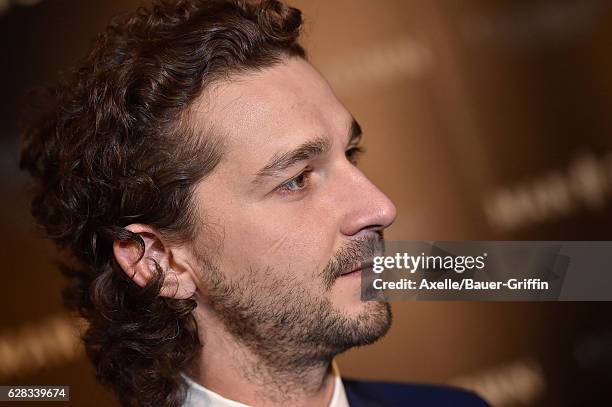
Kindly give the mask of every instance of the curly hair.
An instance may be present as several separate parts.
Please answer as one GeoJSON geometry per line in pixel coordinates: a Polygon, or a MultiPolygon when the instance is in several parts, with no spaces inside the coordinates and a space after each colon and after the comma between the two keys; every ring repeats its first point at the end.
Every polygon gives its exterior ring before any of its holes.
{"type": "Polygon", "coordinates": [[[112,21],[96,39],[92,49],[79,67],[57,85],[47,88],[43,111],[23,131],[20,166],[32,175],[32,214],[43,233],[71,257],[59,264],[60,271],[70,280],[63,292],[64,304],[87,320],[87,328],[82,335],[87,355],[93,364],[99,381],[114,390],[123,406],[180,406],[185,397],[186,384],[180,373],[195,362],[201,346],[193,312],[196,300],[159,297],[164,272],[157,263],[155,277],[144,288],[137,285],[117,264],[112,247],[114,241],[131,241],[139,245],[141,259],[144,254],[144,240],[124,227],[130,223],[143,223],[155,227],[166,240],[181,243],[192,241],[198,230],[192,197],[195,184],[213,171],[223,153],[222,145],[210,129],[200,129],[190,119],[190,109],[194,102],[211,83],[270,66],[289,56],[305,58],[305,52],[298,42],[302,20],[300,11],[275,0],[177,0],[158,2],[112,21]]]}

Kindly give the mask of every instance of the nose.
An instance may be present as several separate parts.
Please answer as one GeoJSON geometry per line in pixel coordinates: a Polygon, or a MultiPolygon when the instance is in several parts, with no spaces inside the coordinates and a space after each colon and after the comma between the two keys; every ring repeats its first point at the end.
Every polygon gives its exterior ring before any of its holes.
{"type": "Polygon", "coordinates": [[[380,231],[390,226],[396,218],[397,211],[393,202],[366,177],[360,170],[353,166],[350,171],[348,177],[344,183],[344,193],[346,194],[343,200],[346,211],[344,212],[341,224],[341,233],[347,236],[353,236],[365,230],[376,231],[380,231]]]}

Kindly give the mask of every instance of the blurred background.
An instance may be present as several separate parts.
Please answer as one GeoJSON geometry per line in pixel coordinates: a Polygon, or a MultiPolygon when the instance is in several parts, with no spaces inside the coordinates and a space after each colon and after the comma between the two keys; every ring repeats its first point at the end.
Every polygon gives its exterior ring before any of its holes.
{"type": "MultiPolygon", "coordinates": [[[[316,67],[320,69],[364,129],[367,152],[361,164],[363,171],[396,202],[399,217],[386,236],[392,240],[612,240],[612,2],[605,0],[460,0],[290,0],[306,14],[304,42],[316,67]]],[[[133,9],[140,0],[0,0],[0,194],[0,248],[4,265],[0,299],[0,385],[71,385],[71,405],[118,406],[111,393],[98,385],[75,335],[77,323],[64,313],[59,295],[64,282],[52,263],[58,257],[52,245],[40,237],[30,216],[26,177],[17,167],[20,113],[27,104],[26,91],[54,80],[85,54],[95,34],[103,28],[110,17],[133,9]]],[[[388,336],[373,346],[352,350],[338,358],[341,373],[346,377],[451,384],[473,389],[496,406],[555,406],[612,405],[612,306],[608,303],[516,303],[394,302],[394,326],[388,336]]]]}

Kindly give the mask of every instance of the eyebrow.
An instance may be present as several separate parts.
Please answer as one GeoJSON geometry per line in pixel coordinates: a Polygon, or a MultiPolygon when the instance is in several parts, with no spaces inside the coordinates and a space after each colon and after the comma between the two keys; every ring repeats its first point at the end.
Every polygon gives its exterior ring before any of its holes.
{"type": "MultiPolygon", "coordinates": [[[[254,183],[259,184],[263,182],[267,178],[272,178],[277,177],[287,169],[299,162],[308,160],[325,153],[331,149],[331,142],[329,138],[325,137],[318,137],[311,140],[307,141],[290,151],[274,155],[263,168],[258,171],[255,176],[254,183]]],[[[362,132],[360,125],[353,117],[348,132],[349,145],[356,144],[361,140],[362,132]]]]}

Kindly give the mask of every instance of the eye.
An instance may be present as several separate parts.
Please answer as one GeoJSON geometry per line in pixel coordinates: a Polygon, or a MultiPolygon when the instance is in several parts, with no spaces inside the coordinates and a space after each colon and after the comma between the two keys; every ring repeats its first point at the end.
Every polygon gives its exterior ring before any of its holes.
{"type": "Polygon", "coordinates": [[[292,193],[299,192],[307,188],[309,179],[311,174],[312,170],[311,168],[307,168],[299,174],[293,178],[287,181],[278,187],[277,190],[282,193],[292,193]]]}
{"type": "Polygon", "coordinates": [[[349,148],[348,148],[345,153],[347,159],[354,165],[358,164],[359,158],[365,151],[363,147],[359,146],[354,146],[349,148]]]}

